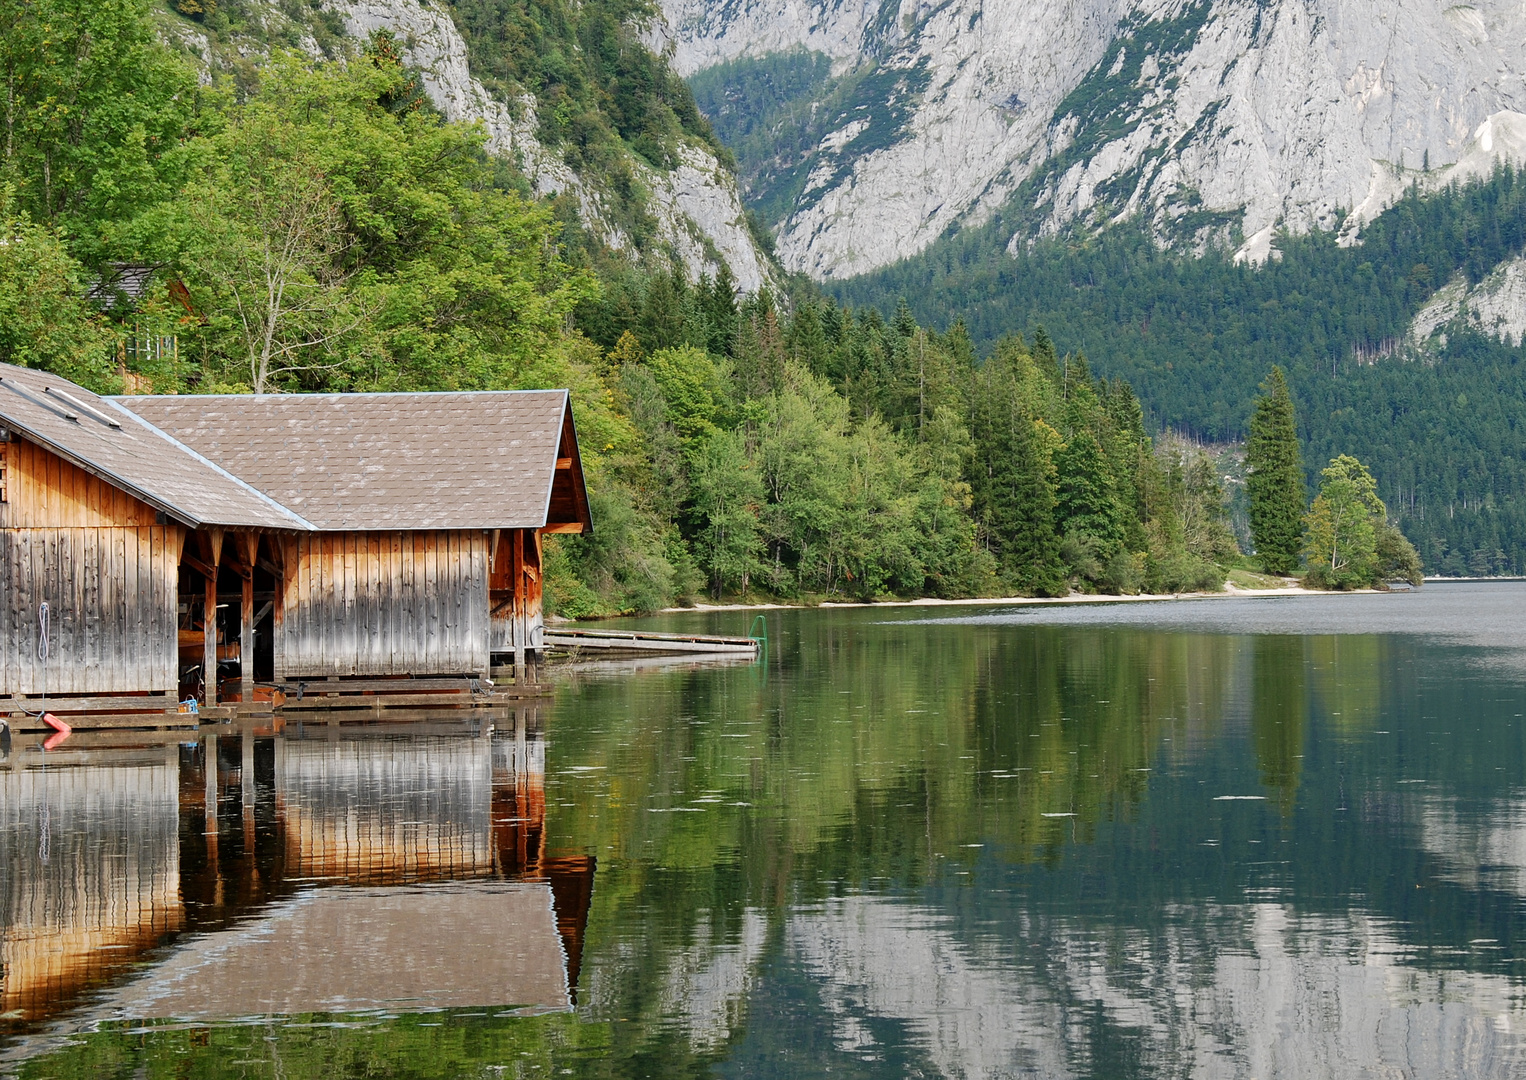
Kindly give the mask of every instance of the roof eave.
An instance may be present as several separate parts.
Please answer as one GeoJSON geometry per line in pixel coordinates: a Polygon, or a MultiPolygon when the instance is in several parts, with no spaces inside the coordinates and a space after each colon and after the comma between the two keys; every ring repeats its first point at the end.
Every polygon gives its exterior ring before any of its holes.
{"type": "Polygon", "coordinates": [[[30,440],[79,469],[119,489],[186,527],[196,529],[211,523],[199,519],[194,515],[144,490],[118,475],[76,455],[60,444],[40,433],[32,426],[19,422],[13,417],[1,417],[7,427],[26,436],[30,440]]]}
{"type": "MultiPolygon", "coordinates": [[[[130,417],[137,423],[231,481],[277,513],[291,519],[291,524],[278,526],[266,525],[245,525],[241,527],[253,527],[295,532],[317,531],[314,525],[291,509],[180,441],[123,405],[118,398],[103,398],[120,412],[130,417]]],[[[237,528],[241,525],[215,522],[206,522],[210,524],[237,528]]]]}
{"type": "Polygon", "coordinates": [[[552,444],[551,459],[539,521],[535,528],[543,528],[550,521],[550,508],[557,474],[556,461],[560,453],[561,435],[571,408],[569,391],[562,390],[563,399],[561,413],[558,419],[557,432],[552,444]]]}

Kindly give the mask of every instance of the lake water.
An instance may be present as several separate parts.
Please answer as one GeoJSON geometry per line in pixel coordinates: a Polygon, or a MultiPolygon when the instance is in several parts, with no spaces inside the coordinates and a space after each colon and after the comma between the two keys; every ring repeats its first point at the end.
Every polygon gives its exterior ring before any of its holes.
{"type": "MultiPolygon", "coordinates": [[[[1526,1071],[1526,585],[1435,585],[1407,594],[1006,608],[880,608],[769,612],[767,657],[758,665],[612,664],[565,676],[554,701],[469,724],[457,718],[383,726],[289,725],[282,734],[225,727],[186,745],[41,752],[18,744],[0,771],[0,1076],[162,1078],[599,1077],[1508,1077],[1526,1071]]],[[[741,633],[751,612],[647,619],[650,627],[741,633]]]]}

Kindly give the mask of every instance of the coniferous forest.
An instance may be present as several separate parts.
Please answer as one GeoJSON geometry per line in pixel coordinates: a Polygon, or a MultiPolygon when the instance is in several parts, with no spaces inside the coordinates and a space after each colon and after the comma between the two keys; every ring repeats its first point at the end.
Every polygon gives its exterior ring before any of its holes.
{"type": "MultiPolygon", "coordinates": [[[[549,542],[547,599],[568,617],[646,610],[707,595],[815,599],[1217,589],[1241,557],[1232,459],[1157,429],[1179,414],[1156,402],[1147,417],[1134,384],[1164,400],[1156,353],[1114,347],[1121,316],[1068,301],[1078,263],[1056,259],[1026,308],[968,302],[980,331],[973,341],[947,274],[912,308],[899,301],[846,306],[805,284],[741,296],[724,269],[694,282],[663,258],[614,253],[593,242],[564,204],[535,198],[513,164],[487,154],[481,128],[444,122],[391,36],[331,44],[330,59],[277,49],[261,64],[209,79],[160,39],[148,0],[0,0],[0,63],[6,71],[10,117],[0,178],[0,361],[45,368],[101,392],[255,392],[571,388],[589,477],[596,531],[549,542]],[[140,297],[114,290],[122,264],[155,268],[153,288],[140,297]]],[[[541,65],[517,76],[565,107],[548,139],[577,144],[596,163],[629,151],[660,167],[665,139],[710,132],[682,84],[649,65],[620,70],[640,91],[609,102],[587,86],[593,74],[541,65]]],[[[1419,573],[1363,465],[1334,467],[1324,507],[1356,508],[1361,558],[1314,579],[1339,588],[1419,573]]],[[[1239,408],[1285,349],[1297,374],[1307,352],[1252,327],[1220,338],[1224,361],[1194,391],[1213,403],[1197,433],[1223,439],[1239,431],[1239,408]]],[[[574,24],[539,27],[584,39],[581,65],[630,65],[621,27],[594,5],[574,24]]],[[[1093,271],[1125,274],[1148,255],[1125,239],[1102,241],[1093,271]]],[[[548,50],[478,34],[474,46],[519,69],[548,50]]],[[[1316,570],[1327,535],[1317,499],[1302,542],[1316,570]]],[[[1214,292],[1184,278],[1222,265],[1205,259],[1202,271],[1171,270],[1182,305],[1214,292]]],[[[1337,452],[1316,440],[1303,464],[1317,471],[1337,452]]],[[[508,17],[485,4],[463,6],[462,20],[508,17]]],[[[1377,305],[1394,285],[1373,272],[1367,286],[1377,305]]],[[[1260,288],[1250,271],[1223,271],[1246,289],[1260,288]]],[[[1295,246],[1272,275],[1303,266],[1295,246]]],[[[1490,189],[1515,197],[1507,174],[1490,189]]]]}
{"type": "Polygon", "coordinates": [[[1312,486],[1327,461],[1349,451],[1370,464],[1391,513],[1418,547],[1429,572],[1454,576],[1526,572],[1526,447],[1516,418],[1526,404],[1526,370],[1520,341],[1502,341],[1463,324],[1448,327],[1444,346],[1410,339],[1411,319],[1439,289],[1452,282],[1479,283],[1501,263],[1526,252],[1526,174],[1501,166],[1491,178],[1429,195],[1413,192],[1361,230],[1359,244],[1342,244],[1340,231],[1278,236],[1275,258],[1259,268],[1234,261],[1234,243],[1197,253],[1162,249],[1142,226],[1125,222],[1089,237],[1040,240],[1009,254],[1007,242],[1026,219],[1016,210],[885,270],[832,286],[842,303],[883,304],[905,295],[921,320],[956,310],[979,346],[1019,327],[1045,324],[1061,348],[1087,353],[1099,373],[1127,380],[1142,400],[1150,428],[1180,430],[1211,442],[1247,436],[1255,388],[1273,365],[1282,365],[1299,408],[1306,477],[1312,486]]]}

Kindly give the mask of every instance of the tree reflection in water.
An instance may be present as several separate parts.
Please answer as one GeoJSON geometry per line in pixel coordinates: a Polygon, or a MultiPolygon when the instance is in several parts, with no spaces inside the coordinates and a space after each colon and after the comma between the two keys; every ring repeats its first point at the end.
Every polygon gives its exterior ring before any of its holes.
{"type": "MultiPolygon", "coordinates": [[[[1369,633],[1364,598],[1322,598],[1260,609],[1232,600],[1199,605],[1215,625],[1151,625],[1143,614],[1005,614],[1005,621],[923,624],[877,610],[775,615],[767,668],[680,667],[579,677],[559,691],[549,735],[372,739],[310,728],[305,738],[216,742],[208,823],[204,743],[161,765],[179,785],[166,811],[179,878],[149,971],[133,979],[98,969],[106,990],[71,988],[12,1055],[22,1076],[146,1075],[249,1076],[579,1075],[1236,1077],[1517,1075],[1525,1066],[1512,1032],[1526,1025],[1518,957],[1526,873],[1526,742],[1520,740],[1521,654],[1425,621],[1426,610],[1514,627],[1526,589],[1503,601],[1446,591],[1412,598],[1386,634],[1369,633]],[[508,999],[430,1011],[377,1008],[332,1027],[330,1014],[269,1017],[259,1025],[107,1026],[54,1046],[37,1034],[118,1003],[200,943],[276,922],[306,894],[528,884],[550,891],[573,1011],[504,1015],[508,999]]],[[[662,628],[738,632],[724,614],[658,622],[662,628]]],[[[451,985],[473,988],[470,956],[451,985]]]]}

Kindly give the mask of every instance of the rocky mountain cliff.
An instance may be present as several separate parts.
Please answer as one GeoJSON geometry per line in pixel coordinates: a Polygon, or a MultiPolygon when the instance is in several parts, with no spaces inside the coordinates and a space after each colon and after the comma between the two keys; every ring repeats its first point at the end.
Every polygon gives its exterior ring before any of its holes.
{"type": "Polygon", "coordinates": [[[987,220],[1000,207],[1023,222],[1011,242],[1143,213],[1163,242],[1190,245],[1233,237],[1247,258],[1266,258],[1276,229],[1351,228],[1381,211],[1414,182],[1430,188],[1526,151],[1526,7],[1516,0],[1127,0],[662,0],[664,18],[648,34],[679,72],[712,88],[696,95],[725,135],[728,121],[752,124],[751,154],[739,151],[752,199],[771,208],[782,264],[822,280],[857,275],[919,251],[943,234],[987,220]]]}
{"type": "MultiPolygon", "coordinates": [[[[741,291],[754,292],[773,279],[775,269],[752,237],[733,172],[702,139],[680,138],[669,162],[657,166],[626,147],[607,151],[618,158],[620,176],[569,164],[566,154],[541,139],[537,96],[520,87],[489,89],[472,65],[472,52],[447,3],[424,0],[318,0],[307,6],[244,0],[236,5],[237,21],[223,17],[218,30],[194,19],[167,17],[164,32],[209,65],[239,75],[239,61],[259,56],[273,46],[294,47],[315,55],[343,55],[343,38],[364,42],[375,30],[391,30],[402,49],[404,62],[421,71],[425,93],[449,121],[480,121],[486,129],[488,150],[515,164],[537,196],[571,196],[584,227],[608,249],[676,261],[695,279],[726,264],[741,291]],[[616,212],[614,185],[620,184],[624,212],[616,212]],[[640,218],[640,236],[628,219],[640,218]]],[[[576,50],[576,42],[556,43],[576,50]]]]}

